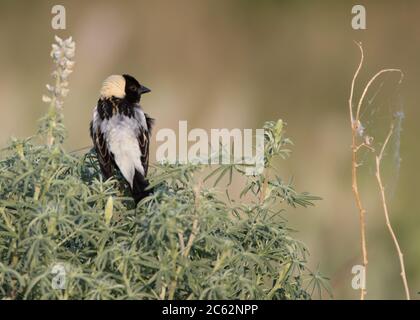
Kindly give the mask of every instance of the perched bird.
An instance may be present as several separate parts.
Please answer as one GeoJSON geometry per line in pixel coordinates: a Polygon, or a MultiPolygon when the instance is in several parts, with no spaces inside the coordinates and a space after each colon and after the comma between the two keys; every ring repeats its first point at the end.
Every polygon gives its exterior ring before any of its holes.
{"type": "Polygon", "coordinates": [[[146,179],[148,168],[150,139],[154,119],[150,118],[142,109],[139,103],[142,95],[151,91],[141,84],[132,76],[125,74],[123,75],[110,75],[103,83],[100,93],[100,97],[93,112],[93,119],[90,124],[90,133],[98,158],[101,170],[106,179],[114,175],[114,170],[118,169],[130,186],[134,200],[136,204],[151,192],[146,189],[149,184],[146,179]]]}

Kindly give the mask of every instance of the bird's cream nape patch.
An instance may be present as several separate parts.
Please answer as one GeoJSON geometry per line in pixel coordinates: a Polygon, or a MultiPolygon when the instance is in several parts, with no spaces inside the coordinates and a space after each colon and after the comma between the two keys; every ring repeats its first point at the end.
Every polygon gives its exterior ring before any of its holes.
{"type": "Polygon", "coordinates": [[[100,92],[100,96],[103,98],[109,98],[113,96],[113,97],[120,98],[124,98],[125,94],[125,86],[126,82],[124,77],[120,75],[112,75],[105,79],[105,80],[102,85],[100,92]]]}

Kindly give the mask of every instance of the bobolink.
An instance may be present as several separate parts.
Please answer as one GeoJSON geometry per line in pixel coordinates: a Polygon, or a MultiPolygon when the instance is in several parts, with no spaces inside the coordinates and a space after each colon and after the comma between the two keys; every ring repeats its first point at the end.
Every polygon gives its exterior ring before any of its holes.
{"type": "Polygon", "coordinates": [[[150,137],[154,119],[150,118],[142,109],[139,103],[142,95],[151,91],[142,85],[132,76],[125,74],[123,75],[110,75],[103,83],[97,105],[93,112],[93,119],[90,124],[90,133],[98,158],[101,170],[106,180],[114,174],[114,169],[118,169],[130,186],[134,200],[136,204],[151,192],[146,189],[149,183],[146,179],[148,169],[150,137]]]}

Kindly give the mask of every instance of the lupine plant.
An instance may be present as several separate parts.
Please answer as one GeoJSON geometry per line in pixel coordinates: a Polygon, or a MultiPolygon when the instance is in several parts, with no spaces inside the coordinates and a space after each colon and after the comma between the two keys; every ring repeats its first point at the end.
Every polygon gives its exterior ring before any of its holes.
{"type": "Polygon", "coordinates": [[[63,100],[68,91],[68,76],[73,67],[74,41],[57,39],[52,52],[56,68],[53,74],[55,85],[47,87],[50,94],[42,99],[51,105],[48,114],[43,118],[37,136],[13,141],[2,152],[0,162],[0,299],[307,299],[321,296],[324,288],[328,289],[327,279],[307,267],[307,248],[292,236],[292,232],[284,218],[286,207],[311,206],[318,198],[307,193],[298,193],[290,183],[277,176],[273,163],[289,157],[291,141],[284,137],[284,124],[281,120],[265,123],[265,167],[262,175],[245,176],[245,165],[220,165],[215,168],[204,164],[155,164],[149,174],[154,193],[135,206],[118,177],[103,181],[94,150],[82,155],[75,155],[65,151],[62,145],[65,134],[62,118],[63,100]],[[243,191],[235,198],[229,195],[229,182],[236,176],[243,177],[243,191]],[[61,266],[61,273],[56,273],[56,266],[61,266]]]}

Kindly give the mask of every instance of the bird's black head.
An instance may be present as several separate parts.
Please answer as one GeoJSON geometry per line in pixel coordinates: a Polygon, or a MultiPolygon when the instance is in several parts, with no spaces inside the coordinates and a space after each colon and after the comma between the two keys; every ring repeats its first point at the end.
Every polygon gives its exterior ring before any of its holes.
{"type": "Polygon", "coordinates": [[[125,80],[125,99],[131,103],[137,103],[140,101],[141,95],[150,92],[151,90],[146,87],[142,85],[133,77],[129,75],[125,74],[123,76],[125,80]]]}

